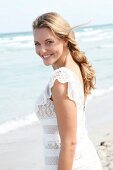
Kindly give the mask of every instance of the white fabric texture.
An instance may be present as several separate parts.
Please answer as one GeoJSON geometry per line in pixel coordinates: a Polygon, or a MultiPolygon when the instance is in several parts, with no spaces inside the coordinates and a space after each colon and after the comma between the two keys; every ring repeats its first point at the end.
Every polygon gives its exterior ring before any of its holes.
{"type": "Polygon", "coordinates": [[[43,128],[44,146],[44,157],[45,159],[44,170],[57,170],[58,166],[58,160],[60,149],[60,138],[57,124],[57,120],[54,106],[52,100],[50,100],[51,96],[51,88],[53,87],[55,80],[57,80],[61,83],[68,83],[68,89],[67,93],[68,97],[76,103],[77,109],[77,145],[76,147],[74,160],[72,170],[102,170],[101,164],[97,153],[95,149],[93,144],[88,137],[87,131],[85,127],[85,120],[84,99],[84,94],[83,89],[80,83],[79,79],[75,73],[69,69],[65,67],[61,67],[61,68],[54,70],[49,82],[46,87],[44,91],[39,97],[37,100],[36,104],[35,111],[41,124],[43,128]]]}

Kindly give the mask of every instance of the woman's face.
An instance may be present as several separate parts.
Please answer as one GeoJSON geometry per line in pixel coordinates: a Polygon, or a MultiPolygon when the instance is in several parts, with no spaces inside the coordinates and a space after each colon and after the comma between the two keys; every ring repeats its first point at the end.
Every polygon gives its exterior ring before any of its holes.
{"type": "Polygon", "coordinates": [[[66,42],[63,40],[59,38],[48,28],[37,28],[39,29],[35,29],[33,33],[34,33],[34,40],[36,53],[42,58],[45,65],[52,65],[54,69],[55,64],[56,65],[58,66],[62,61],[62,59],[64,55],[64,47],[66,47],[66,42]]]}

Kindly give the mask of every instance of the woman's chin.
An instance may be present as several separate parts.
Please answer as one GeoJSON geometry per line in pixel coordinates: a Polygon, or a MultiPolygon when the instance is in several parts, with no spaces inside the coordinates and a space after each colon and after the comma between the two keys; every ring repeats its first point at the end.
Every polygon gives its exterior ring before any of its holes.
{"type": "Polygon", "coordinates": [[[44,65],[49,66],[53,64],[49,62],[44,62],[43,60],[44,64],[44,65]]]}

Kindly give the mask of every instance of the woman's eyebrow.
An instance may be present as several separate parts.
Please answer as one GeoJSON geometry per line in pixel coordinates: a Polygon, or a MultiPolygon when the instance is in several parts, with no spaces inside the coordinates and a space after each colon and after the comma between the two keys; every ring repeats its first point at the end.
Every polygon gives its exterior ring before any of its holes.
{"type": "MultiPolygon", "coordinates": [[[[49,40],[54,41],[52,39],[48,38],[44,40],[45,42],[49,40]]],[[[34,43],[40,43],[38,41],[34,41],[34,43]]]]}
{"type": "Polygon", "coordinates": [[[49,41],[53,41],[54,40],[50,38],[46,38],[48,39],[45,39],[45,42],[49,41]]]}
{"type": "Polygon", "coordinates": [[[40,43],[38,41],[34,41],[36,43],[40,43]]]}

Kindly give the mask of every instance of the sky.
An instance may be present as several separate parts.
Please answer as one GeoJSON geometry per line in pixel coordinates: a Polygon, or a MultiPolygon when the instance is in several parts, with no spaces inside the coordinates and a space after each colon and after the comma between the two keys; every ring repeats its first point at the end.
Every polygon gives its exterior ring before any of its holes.
{"type": "Polygon", "coordinates": [[[83,23],[87,23],[89,20],[91,21],[89,25],[96,25],[113,23],[113,0],[63,0],[0,0],[0,33],[19,32],[33,31],[32,30],[32,22],[35,18],[43,13],[53,11],[60,13],[72,26],[75,26],[83,23]]]}

